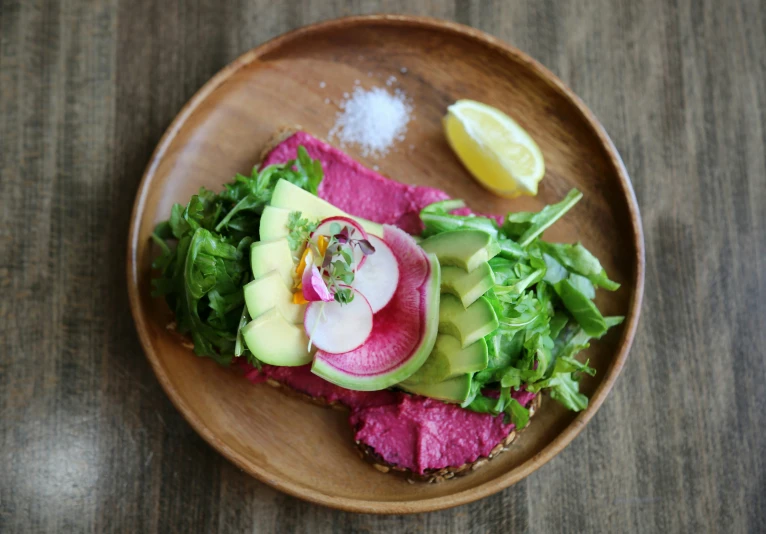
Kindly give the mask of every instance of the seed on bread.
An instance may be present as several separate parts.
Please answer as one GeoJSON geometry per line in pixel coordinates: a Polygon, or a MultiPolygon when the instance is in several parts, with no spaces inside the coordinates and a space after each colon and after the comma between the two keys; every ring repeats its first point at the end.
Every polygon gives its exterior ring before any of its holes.
{"type": "Polygon", "coordinates": [[[475,471],[487,464],[489,460],[488,458],[483,458],[473,463],[471,470],[475,471]]]}

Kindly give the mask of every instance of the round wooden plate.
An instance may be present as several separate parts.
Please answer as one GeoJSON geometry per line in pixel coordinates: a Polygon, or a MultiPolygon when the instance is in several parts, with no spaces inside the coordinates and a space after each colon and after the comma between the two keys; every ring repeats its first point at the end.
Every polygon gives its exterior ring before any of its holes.
{"type": "Polygon", "coordinates": [[[607,134],[584,104],[549,71],[517,50],[475,29],[438,20],[386,15],[333,20],[291,31],[243,55],[212,78],[186,105],[168,129],[150,161],[136,198],[129,239],[128,280],[131,306],[142,344],[157,376],[172,401],[201,436],[237,466],[281,491],[318,503],[347,510],[380,513],[408,513],[435,510],[470,502],[506,488],[537,469],[569,444],[601,405],[625,362],[637,325],[643,288],[644,248],[638,208],[628,175],[607,134]],[[334,122],[340,100],[355,87],[387,86],[402,89],[412,100],[415,112],[405,140],[384,159],[363,158],[352,146],[345,150],[354,158],[399,181],[436,187],[467,201],[475,211],[495,213],[532,209],[560,200],[570,188],[578,187],[585,198],[545,235],[550,241],[580,241],[598,256],[612,278],[623,284],[615,294],[600,290],[596,302],[605,315],[626,315],[626,321],[589,349],[588,356],[598,375],[582,383],[591,400],[588,410],[578,414],[567,412],[549,398],[510,450],[468,476],[438,484],[410,484],[398,477],[380,473],[358,458],[345,412],[310,405],[264,385],[254,386],[234,372],[195,356],[165,329],[172,316],[163,302],[150,297],[151,230],[168,216],[173,202],[185,203],[202,186],[217,190],[237,172],[247,173],[258,162],[261,149],[278,128],[297,124],[318,137],[326,137],[334,122]],[[510,201],[493,196],[475,183],[448,147],[440,123],[449,103],[468,97],[497,107],[514,117],[535,139],[543,151],[548,170],[537,197],[510,201]]]}

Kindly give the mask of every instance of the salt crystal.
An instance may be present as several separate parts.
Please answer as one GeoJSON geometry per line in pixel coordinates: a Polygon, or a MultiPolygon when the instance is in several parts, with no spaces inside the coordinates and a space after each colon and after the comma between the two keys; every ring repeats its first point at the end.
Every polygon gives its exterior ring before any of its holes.
{"type": "Polygon", "coordinates": [[[401,73],[403,74],[407,73],[408,69],[406,67],[402,67],[400,70],[401,73]]]}
{"type": "Polygon", "coordinates": [[[404,139],[412,110],[412,106],[403,92],[392,94],[383,88],[375,87],[367,91],[357,86],[350,97],[344,92],[345,100],[340,103],[341,112],[337,114],[335,122],[327,137],[335,137],[341,145],[354,144],[359,146],[363,157],[371,156],[375,158],[386,155],[395,143],[404,139]]]}
{"type": "Polygon", "coordinates": [[[356,85],[360,85],[360,80],[356,79],[358,80],[355,80],[354,84],[356,85]]]}
{"type": "Polygon", "coordinates": [[[329,98],[325,98],[324,101],[325,104],[329,104],[330,103],[330,99],[329,98]]]}
{"type": "Polygon", "coordinates": [[[319,84],[320,89],[321,88],[325,88],[326,87],[326,83],[323,81],[322,80],[319,84]]]}

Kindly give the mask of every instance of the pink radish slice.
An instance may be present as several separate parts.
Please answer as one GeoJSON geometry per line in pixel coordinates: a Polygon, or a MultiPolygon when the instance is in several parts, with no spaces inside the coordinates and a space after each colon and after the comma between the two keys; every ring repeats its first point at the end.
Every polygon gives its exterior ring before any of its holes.
{"type": "Polygon", "coordinates": [[[372,330],[373,322],[373,312],[366,298],[355,289],[352,302],[342,305],[336,301],[328,302],[312,302],[307,306],[304,316],[304,328],[312,343],[319,349],[332,354],[341,354],[359,348],[368,338],[372,330]]]}
{"type": "Polygon", "coordinates": [[[400,382],[413,374],[425,362],[432,350],[438,329],[439,307],[440,267],[434,255],[426,256],[409,235],[397,228],[385,224],[382,237],[396,257],[399,267],[399,280],[397,289],[390,303],[374,316],[374,326],[368,340],[358,348],[342,354],[330,354],[320,349],[316,352],[312,366],[312,372],[328,381],[347,389],[362,391],[381,390],[400,382]]]}
{"type": "Polygon", "coordinates": [[[395,293],[399,282],[399,268],[396,257],[389,246],[380,238],[369,235],[368,240],[375,249],[375,253],[366,258],[363,268],[359,268],[355,275],[353,287],[365,296],[371,307],[374,314],[389,304],[395,293]]]}
{"type": "MultiPolygon", "coordinates": [[[[323,235],[329,238],[335,234],[330,230],[333,223],[338,224],[340,228],[349,227],[349,238],[357,240],[369,240],[368,235],[361,225],[349,217],[339,216],[335,216],[322,220],[317,228],[310,236],[315,243],[318,235],[323,235]]],[[[354,260],[357,271],[365,263],[366,258],[359,248],[355,246],[354,251],[354,260]]]]}

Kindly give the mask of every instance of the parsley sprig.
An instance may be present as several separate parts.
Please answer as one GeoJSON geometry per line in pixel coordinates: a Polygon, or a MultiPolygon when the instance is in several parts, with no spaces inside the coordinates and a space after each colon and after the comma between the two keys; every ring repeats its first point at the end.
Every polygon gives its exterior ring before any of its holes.
{"type": "Polygon", "coordinates": [[[299,211],[292,211],[288,216],[287,226],[289,231],[287,238],[290,249],[296,254],[301,251],[308,241],[311,233],[315,231],[318,225],[318,221],[312,221],[306,218],[302,218],[302,213],[299,211]]]}

